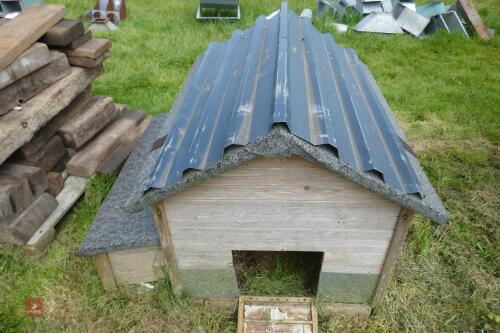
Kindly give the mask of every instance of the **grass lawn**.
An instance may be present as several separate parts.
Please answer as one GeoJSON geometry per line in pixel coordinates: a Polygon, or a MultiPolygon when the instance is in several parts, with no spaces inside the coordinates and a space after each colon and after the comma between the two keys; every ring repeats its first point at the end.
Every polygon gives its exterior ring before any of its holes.
{"type": "MultiPolygon", "coordinates": [[[[389,36],[356,33],[338,34],[333,30],[330,17],[313,22],[320,31],[332,33],[342,46],[354,48],[371,70],[389,103],[405,129],[424,168],[451,214],[450,225],[438,228],[433,228],[427,220],[418,216],[408,236],[384,304],[367,322],[340,316],[327,317],[320,311],[321,332],[500,332],[499,280],[500,274],[500,194],[500,36],[488,42],[442,32],[429,38],[417,39],[407,35],[389,36]]],[[[0,332],[232,332],[235,328],[230,311],[199,308],[186,299],[175,299],[170,292],[168,281],[160,281],[153,292],[145,294],[123,293],[105,294],[92,261],[74,256],[77,248],[113,181],[105,177],[94,177],[83,198],[58,228],[57,238],[43,258],[31,258],[15,247],[0,244],[0,332]],[[42,296],[45,301],[45,318],[24,317],[24,297],[42,296]]],[[[114,97],[115,101],[142,109],[153,115],[168,111],[196,57],[205,49],[210,41],[222,41],[230,37],[233,29],[250,27],[258,15],[266,15],[279,8],[279,0],[242,0],[242,20],[238,22],[196,22],[195,17],[196,0],[127,0],[130,19],[119,24],[120,30],[103,36],[113,41],[113,56],[105,65],[106,72],[92,85],[96,93],[114,97]]],[[[486,24],[500,32],[500,0],[474,0],[486,24]]],[[[49,0],[67,5],[69,16],[75,18],[95,4],[95,0],[49,0]]],[[[298,13],[305,7],[316,8],[316,0],[290,0],[290,7],[298,13]]],[[[278,278],[276,272],[272,272],[270,280],[278,278]]]]}

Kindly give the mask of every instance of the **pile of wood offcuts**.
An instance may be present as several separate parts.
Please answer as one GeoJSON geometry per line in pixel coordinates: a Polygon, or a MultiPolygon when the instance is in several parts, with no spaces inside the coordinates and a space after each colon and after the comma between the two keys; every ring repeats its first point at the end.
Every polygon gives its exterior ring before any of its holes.
{"type": "Polygon", "coordinates": [[[65,19],[65,7],[56,5],[34,5],[12,20],[0,19],[0,241],[23,246],[27,249],[37,253],[43,251],[53,239],[55,234],[54,228],[84,192],[89,177],[97,173],[112,174],[118,171],[149,123],[150,117],[141,111],[128,109],[122,105],[115,104],[111,97],[96,96],[92,93],[91,84],[96,77],[103,73],[103,61],[111,56],[111,42],[104,39],[95,39],[81,21],[65,19]]]}

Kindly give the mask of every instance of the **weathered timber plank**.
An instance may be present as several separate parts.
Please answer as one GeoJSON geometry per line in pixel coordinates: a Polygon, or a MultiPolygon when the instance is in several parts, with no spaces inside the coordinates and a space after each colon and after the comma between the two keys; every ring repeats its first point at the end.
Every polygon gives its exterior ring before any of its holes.
{"type": "Polygon", "coordinates": [[[47,246],[51,243],[55,234],[54,229],[58,222],[62,219],[81,196],[83,194],[89,179],[71,176],[66,179],[63,190],[57,195],[56,199],[58,206],[40,227],[36,231],[26,245],[25,249],[32,253],[39,253],[44,251],[47,246]]]}
{"type": "Polygon", "coordinates": [[[113,269],[109,260],[108,254],[104,253],[100,254],[94,256],[94,261],[97,267],[103,286],[106,291],[112,291],[117,289],[117,284],[114,277],[113,273],[113,269]]]}
{"type": "MultiPolygon", "coordinates": [[[[14,219],[17,215],[17,214],[14,210],[14,208],[10,199],[10,196],[8,192],[2,192],[0,189],[0,225],[6,225],[14,219]]],[[[1,189],[1,184],[0,187],[1,189]]]]}
{"type": "Polygon", "coordinates": [[[108,255],[113,270],[113,274],[118,285],[135,284],[146,282],[152,282],[165,277],[164,268],[165,263],[160,247],[146,247],[144,248],[140,248],[113,252],[109,252],[108,255]]]}
{"type": "Polygon", "coordinates": [[[385,261],[383,265],[378,284],[373,298],[372,305],[374,308],[378,306],[382,303],[388,284],[389,285],[396,262],[411,224],[414,212],[406,208],[402,207],[400,213],[392,239],[387,252],[385,261]]]}
{"type": "Polygon", "coordinates": [[[66,53],[67,56],[75,58],[77,57],[84,58],[89,58],[96,59],[104,55],[111,48],[112,44],[110,40],[104,39],[98,39],[94,38],[79,47],[75,49],[61,49],[62,52],[66,53]]]}
{"type": "Polygon", "coordinates": [[[43,145],[55,135],[61,126],[75,117],[83,110],[83,108],[93,96],[92,90],[88,86],[84,91],[73,100],[70,105],[60,112],[60,113],[50,120],[48,124],[40,129],[36,133],[30,141],[19,149],[19,153],[22,158],[27,159],[40,149],[41,149],[43,145]]]}
{"type": "Polygon", "coordinates": [[[123,116],[118,119],[101,132],[99,136],[87,143],[67,164],[68,173],[76,176],[87,177],[91,176],[102,162],[120,143],[120,139],[135,128],[146,116],[143,112],[133,110],[129,110],[123,114],[123,116]]]}
{"type": "Polygon", "coordinates": [[[51,61],[48,65],[42,67],[31,74],[17,81],[13,84],[1,90],[0,91],[0,115],[8,112],[16,106],[24,103],[29,99],[64,77],[70,74],[71,70],[67,59],[64,54],[56,51],[50,51],[51,61]]]}
{"type": "Polygon", "coordinates": [[[16,81],[30,74],[36,70],[48,64],[51,60],[51,59],[48,47],[44,44],[40,43],[35,43],[34,45],[22,54],[14,61],[4,69],[0,71],[0,90],[12,84],[16,81]]]}
{"type": "Polygon", "coordinates": [[[37,197],[47,190],[48,186],[47,178],[44,172],[41,168],[37,167],[19,164],[8,163],[4,163],[0,168],[0,174],[9,176],[13,178],[20,179],[27,179],[30,186],[31,191],[34,197],[37,197]]]}
{"type": "Polygon", "coordinates": [[[72,69],[71,74],[59,81],[25,103],[22,112],[11,112],[5,115],[1,118],[2,124],[2,131],[0,131],[0,163],[2,163],[16,150],[31,140],[36,132],[46,124],[51,119],[72,102],[96,77],[102,73],[103,70],[101,66],[88,70],[76,67],[72,69]]]}
{"type": "Polygon", "coordinates": [[[486,26],[478,12],[474,6],[471,0],[458,0],[456,4],[458,8],[462,13],[467,22],[474,27],[474,29],[479,37],[486,40],[493,38],[493,32],[486,26]]]}
{"type": "Polygon", "coordinates": [[[83,35],[71,43],[65,48],[70,49],[75,49],[81,46],[86,43],[92,39],[92,31],[89,29],[87,27],[84,31],[83,35]]]}
{"type": "Polygon", "coordinates": [[[30,204],[33,203],[34,199],[29,183],[26,179],[18,179],[7,176],[0,176],[0,193],[4,193],[8,195],[13,208],[13,213],[19,214],[29,207],[30,204]]]}
{"type": "Polygon", "coordinates": [[[148,126],[152,119],[152,117],[148,116],[127,136],[124,139],[116,149],[97,167],[96,171],[99,173],[105,174],[110,176],[116,173],[123,164],[134,148],[137,142],[140,138],[148,126]]]}
{"type": "Polygon", "coordinates": [[[24,245],[32,236],[38,228],[57,207],[57,201],[52,196],[47,193],[44,193],[36,200],[6,228],[4,228],[4,232],[0,233],[0,240],[19,245],[24,245]]]}
{"type": "Polygon", "coordinates": [[[14,19],[4,24],[0,33],[0,70],[5,68],[32,45],[52,27],[64,17],[66,13],[65,7],[60,5],[40,5],[36,4],[23,11],[14,19]]]}
{"type": "Polygon", "coordinates": [[[55,136],[50,140],[37,152],[27,159],[17,161],[21,164],[29,165],[39,167],[46,173],[50,172],[50,171],[64,155],[65,151],[64,145],[62,140],[59,136],[55,136]]]}
{"type": "Polygon", "coordinates": [[[80,37],[84,34],[84,27],[82,21],[78,20],[63,19],[49,30],[42,37],[40,41],[48,45],[53,46],[67,46],[80,37]]]}
{"type": "Polygon", "coordinates": [[[83,146],[86,142],[92,138],[113,119],[114,119],[117,113],[112,97],[95,96],[84,106],[84,110],[60,127],[59,132],[65,143],[69,147],[77,149],[83,146]]]}
{"type": "Polygon", "coordinates": [[[61,173],[57,172],[49,172],[47,175],[48,187],[47,192],[53,196],[55,197],[61,192],[64,187],[64,179],[61,173]]]}
{"type": "Polygon", "coordinates": [[[71,65],[76,66],[87,68],[92,68],[97,66],[103,63],[103,62],[111,57],[111,52],[108,51],[101,56],[96,59],[91,58],[77,57],[68,56],[68,60],[71,65]]]}

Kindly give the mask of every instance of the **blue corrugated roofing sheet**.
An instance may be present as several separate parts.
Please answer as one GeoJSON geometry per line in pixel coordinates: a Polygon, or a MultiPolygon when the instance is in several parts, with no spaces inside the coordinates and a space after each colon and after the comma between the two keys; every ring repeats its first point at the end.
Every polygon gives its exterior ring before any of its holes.
{"type": "Polygon", "coordinates": [[[223,158],[225,148],[232,145],[245,145],[267,134],[275,123],[285,123],[292,134],[314,145],[329,145],[337,151],[339,160],[356,171],[376,171],[381,174],[385,183],[406,193],[420,193],[418,180],[398,136],[387,114],[390,110],[368,72],[352,49],[345,49],[338,46],[331,35],[318,32],[308,18],[300,18],[283,3],[279,13],[271,17],[259,17],[252,28],[242,31],[236,30],[230,39],[223,43],[211,43],[203,55],[197,71],[177,114],[173,128],[163,146],[147,188],[167,188],[179,181],[187,169],[206,170],[223,158]]]}

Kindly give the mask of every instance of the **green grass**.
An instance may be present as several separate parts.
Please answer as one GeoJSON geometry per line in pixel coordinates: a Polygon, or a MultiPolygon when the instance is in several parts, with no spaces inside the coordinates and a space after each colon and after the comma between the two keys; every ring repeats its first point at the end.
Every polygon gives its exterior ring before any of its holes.
{"type": "MultiPolygon", "coordinates": [[[[428,220],[418,216],[410,231],[383,306],[366,322],[339,316],[327,317],[320,311],[321,332],[499,332],[499,302],[500,248],[499,239],[500,181],[500,37],[488,42],[453,34],[441,33],[429,38],[416,39],[410,36],[385,36],[351,32],[339,35],[332,26],[332,20],[327,17],[313,22],[320,31],[332,33],[342,46],[354,48],[372,72],[397,117],[401,122],[424,168],[451,214],[450,225],[439,228],[431,227],[428,220]]],[[[230,311],[198,308],[185,299],[176,299],[171,295],[167,281],[158,283],[154,292],[146,294],[123,293],[111,294],[104,293],[92,261],[74,256],[79,244],[114,179],[99,177],[93,179],[85,195],[58,229],[57,238],[43,258],[26,257],[20,249],[0,244],[0,332],[233,332],[234,328],[230,311]],[[41,296],[45,299],[46,317],[37,319],[24,317],[23,300],[27,297],[41,296]]],[[[120,24],[120,30],[104,36],[113,40],[113,57],[105,63],[106,73],[92,85],[96,93],[113,96],[115,100],[155,115],[169,110],[194,60],[211,42],[228,39],[234,29],[250,27],[258,15],[270,13],[279,8],[279,1],[242,0],[242,22],[197,22],[194,17],[196,1],[150,0],[128,0],[129,19],[120,24]]],[[[500,2],[496,0],[475,0],[475,4],[488,25],[500,31],[500,2]]],[[[78,17],[96,1],[50,0],[68,5],[68,16],[78,17]]],[[[299,13],[304,7],[316,8],[313,0],[289,1],[292,9],[299,13]]],[[[291,283],[279,292],[293,291],[301,287],[291,283]]],[[[269,281],[279,281],[283,278],[271,272],[269,281]]],[[[256,291],[270,286],[254,284],[256,291]]]]}

